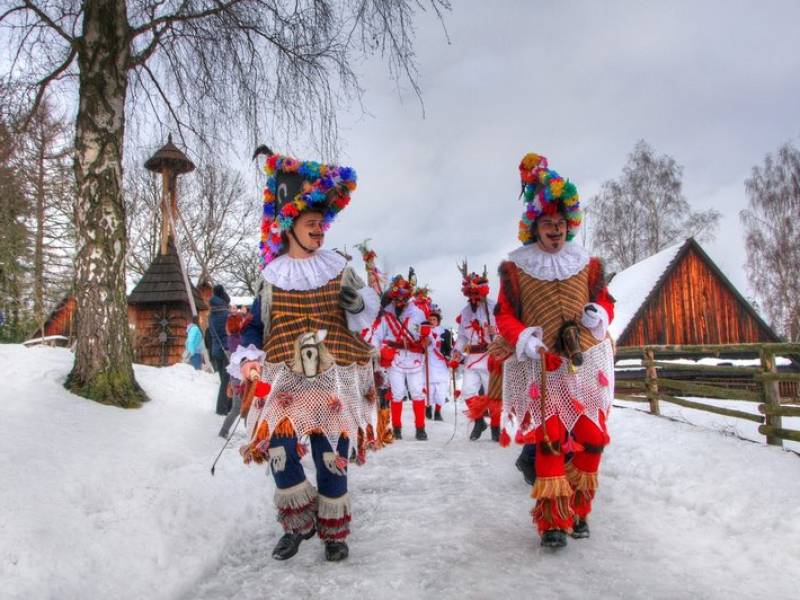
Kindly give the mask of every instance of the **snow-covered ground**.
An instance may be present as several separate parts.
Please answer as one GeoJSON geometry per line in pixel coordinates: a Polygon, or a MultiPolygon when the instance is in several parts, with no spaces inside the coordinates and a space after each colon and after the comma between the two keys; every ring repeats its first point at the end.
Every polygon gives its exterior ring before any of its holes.
{"type": "Polygon", "coordinates": [[[137,377],[154,400],[139,410],[128,411],[102,406],[71,396],[60,386],[71,365],[71,354],[62,349],[0,345],[0,573],[0,598],[106,599],[417,598],[729,598],[794,597],[800,574],[800,459],[795,454],[748,442],[701,427],[660,419],[626,408],[615,408],[610,422],[612,442],[604,457],[590,540],[574,540],[560,553],[542,550],[529,519],[530,491],[513,465],[516,453],[485,440],[470,444],[463,416],[452,443],[453,407],[448,404],[445,423],[429,424],[429,442],[401,441],[370,457],[367,466],[350,468],[354,518],[350,558],[342,564],[326,564],[318,541],[304,542],[297,557],[281,564],[268,556],[280,532],[271,507],[273,485],[261,467],[243,467],[235,450],[226,451],[213,479],[208,470],[222,440],[216,436],[220,418],[213,414],[215,378],[182,365],[166,369],[137,367],[137,377]]]}

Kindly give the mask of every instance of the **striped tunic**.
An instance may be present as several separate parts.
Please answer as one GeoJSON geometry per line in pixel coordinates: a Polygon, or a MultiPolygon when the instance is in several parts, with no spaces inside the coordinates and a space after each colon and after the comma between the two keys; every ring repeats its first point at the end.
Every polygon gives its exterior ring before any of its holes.
{"type": "Polygon", "coordinates": [[[354,363],[365,364],[371,360],[371,347],[348,329],[345,312],[338,304],[342,278],[341,274],[322,287],[309,291],[285,290],[274,286],[272,290],[272,300],[270,314],[271,326],[264,347],[269,362],[290,362],[294,355],[294,343],[301,334],[322,329],[328,330],[324,345],[331,352],[337,365],[346,366],[354,363]]]}
{"type": "Polygon", "coordinates": [[[585,351],[599,342],[581,323],[581,318],[585,305],[590,302],[589,269],[588,265],[575,275],[565,280],[543,281],[530,276],[520,269],[519,278],[522,310],[521,321],[526,326],[540,326],[543,330],[543,342],[552,352],[555,347],[559,331],[563,323],[571,320],[577,323],[580,334],[581,350],[585,351]]]}

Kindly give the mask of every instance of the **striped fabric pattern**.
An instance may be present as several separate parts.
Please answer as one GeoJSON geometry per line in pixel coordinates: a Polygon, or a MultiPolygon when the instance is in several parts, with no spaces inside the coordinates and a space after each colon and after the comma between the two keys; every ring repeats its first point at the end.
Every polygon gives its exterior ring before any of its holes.
{"type": "Polygon", "coordinates": [[[599,343],[594,337],[580,322],[584,307],[589,301],[589,266],[587,265],[582,271],[566,280],[545,281],[533,278],[520,270],[519,274],[522,310],[522,322],[527,326],[541,326],[544,332],[543,342],[552,352],[555,345],[558,332],[565,321],[575,320],[578,324],[582,352],[599,343]]]}
{"type": "Polygon", "coordinates": [[[348,329],[345,312],[338,304],[342,276],[341,274],[324,286],[313,290],[304,291],[273,288],[270,332],[264,347],[269,362],[288,362],[293,358],[295,341],[299,335],[324,328],[328,332],[324,344],[333,356],[337,365],[346,366],[354,363],[365,364],[371,360],[371,347],[348,329]]]}

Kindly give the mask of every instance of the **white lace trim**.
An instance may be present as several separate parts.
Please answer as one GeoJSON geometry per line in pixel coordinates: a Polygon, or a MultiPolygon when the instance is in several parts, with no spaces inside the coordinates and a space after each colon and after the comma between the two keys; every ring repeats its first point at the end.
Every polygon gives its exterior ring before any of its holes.
{"type": "Polygon", "coordinates": [[[325,285],[340,274],[346,266],[347,261],[343,256],[332,250],[320,249],[308,258],[293,258],[285,254],[271,261],[262,271],[262,277],[270,284],[285,291],[307,291],[317,289],[325,285]]]}
{"type": "Polygon", "coordinates": [[[588,265],[590,257],[586,249],[577,242],[567,242],[558,253],[549,253],[542,250],[536,244],[520,247],[509,254],[510,260],[525,273],[537,279],[546,281],[565,280],[577,274],[588,265]]]}

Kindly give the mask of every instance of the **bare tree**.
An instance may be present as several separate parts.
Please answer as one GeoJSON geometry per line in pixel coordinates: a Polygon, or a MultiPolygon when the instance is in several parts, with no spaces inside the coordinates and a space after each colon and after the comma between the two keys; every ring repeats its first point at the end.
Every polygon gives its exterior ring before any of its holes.
{"type": "MultiPolygon", "coordinates": [[[[255,139],[267,114],[273,131],[278,124],[286,132],[307,128],[326,156],[336,145],[336,107],[361,95],[353,65],[357,57],[379,53],[387,59],[391,75],[407,78],[418,92],[413,51],[413,13],[424,6],[411,0],[364,0],[360,2],[247,0],[0,0],[0,25],[4,25],[3,47],[12,50],[7,78],[14,83],[18,102],[27,103],[33,115],[50,84],[78,82],[75,141],[75,173],[79,194],[75,213],[78,238],[75,288],[78,305],[76,361],[65,385],[75,392],[98,401],[132,407],[147,399],[134,378],[125,299],[126,230],[122,194],[124,141],[126,118],[144,109],[151,118],[176,127],[181,135],[193,133],[209,143],[231,134],[233,124],[246,123],[255,139]]],[[[435,13],[449,7],[446,0],[426,0],[435,13]]]]}
{"type": "Polygon", "coordinates": [[[257,246],[257,240],[245,240],[245,243],[238,247],[232,255],[230,265],[222,275],[227,286],[227,288],[244,295],[255,296],[257,291],[261,276],[260,273],[258,253],[253,251],[257,246]]]}
{"type": "Polygon", "coordinates": [[[800,341],[800,229],[797,225],[797,216],[800,212],[800,150],[789,142],[778,149],[775,155],[767,154],[762,166],[754,166],[750,178],[745,181],[745,188],[750,207],[740,212],[740,218],[745,228],[745,239],[747,251],[746,271],[761,308],[773,327],[790,341],[800,341]]]}
{"type": "Polygon", "coordinates": [[[32,210],[31,229],[33,236],[32,295],[33,299],[33,316],[41,331],[49,311],[70,291],[73,277],[73,261],[75,250],[75,235],[73,219],[73,210],[76,193],[71,168],[71,133],[65,120],[54,113],[51,101],[45,99],[31,119],[29,128],[18,138],[19,150],[16,157],[16,167],[32,210]]]}
{"type": "Polygon", "coordinates": [[[162,194],[160,179],[145,169],[134,167],[143,165],[147,156],[138,156],[130,167],[125,169],[123,181],[126,224],[128,239],[126,263],[129,276],[137,280],[142,276],[159,253],[161,234],[161,212],[162,194]]]}
{"type": "Polygon", "coordinates": [[[182,223],[176,225],[181,231],[181,251],[192,258],[188,263],[189,271],[197,281],[224,280],[231,270],[236,250],[246,245],[254,255],[257,246],[246,241],[258,230],[260,211],[257,203],[253,203],[246,192],[242,177],[238,172],[212,163],[199,166],[194,177],[184,179],[183,200],[179,209],[182,223]]]}
{"type": "Polygon", "coordinates": [[[16,155],[19,147],[8,123],[0,116],[0,340],[16,342],[21,340],[25,332],[26,310],[24,290],[30,269],[30,237],[26,222],[30,214],[30,206],[24,192],[24,184],[16,168],[16,155]]]}
{"type": "Polygon", "coordinates": [[[669,155],[657,156],[653,148],[642,139],[635,146],[619,179],[604,182],[598,195],[591,198],[588,211],[591,217],[591,241],[593,248],[607,259],[612,269],[623,269],[673,244],[693,236],[701,240],[713,239],[720,216],[716,210],[693,211],[682,193],[682,167],[669,155]]]}

